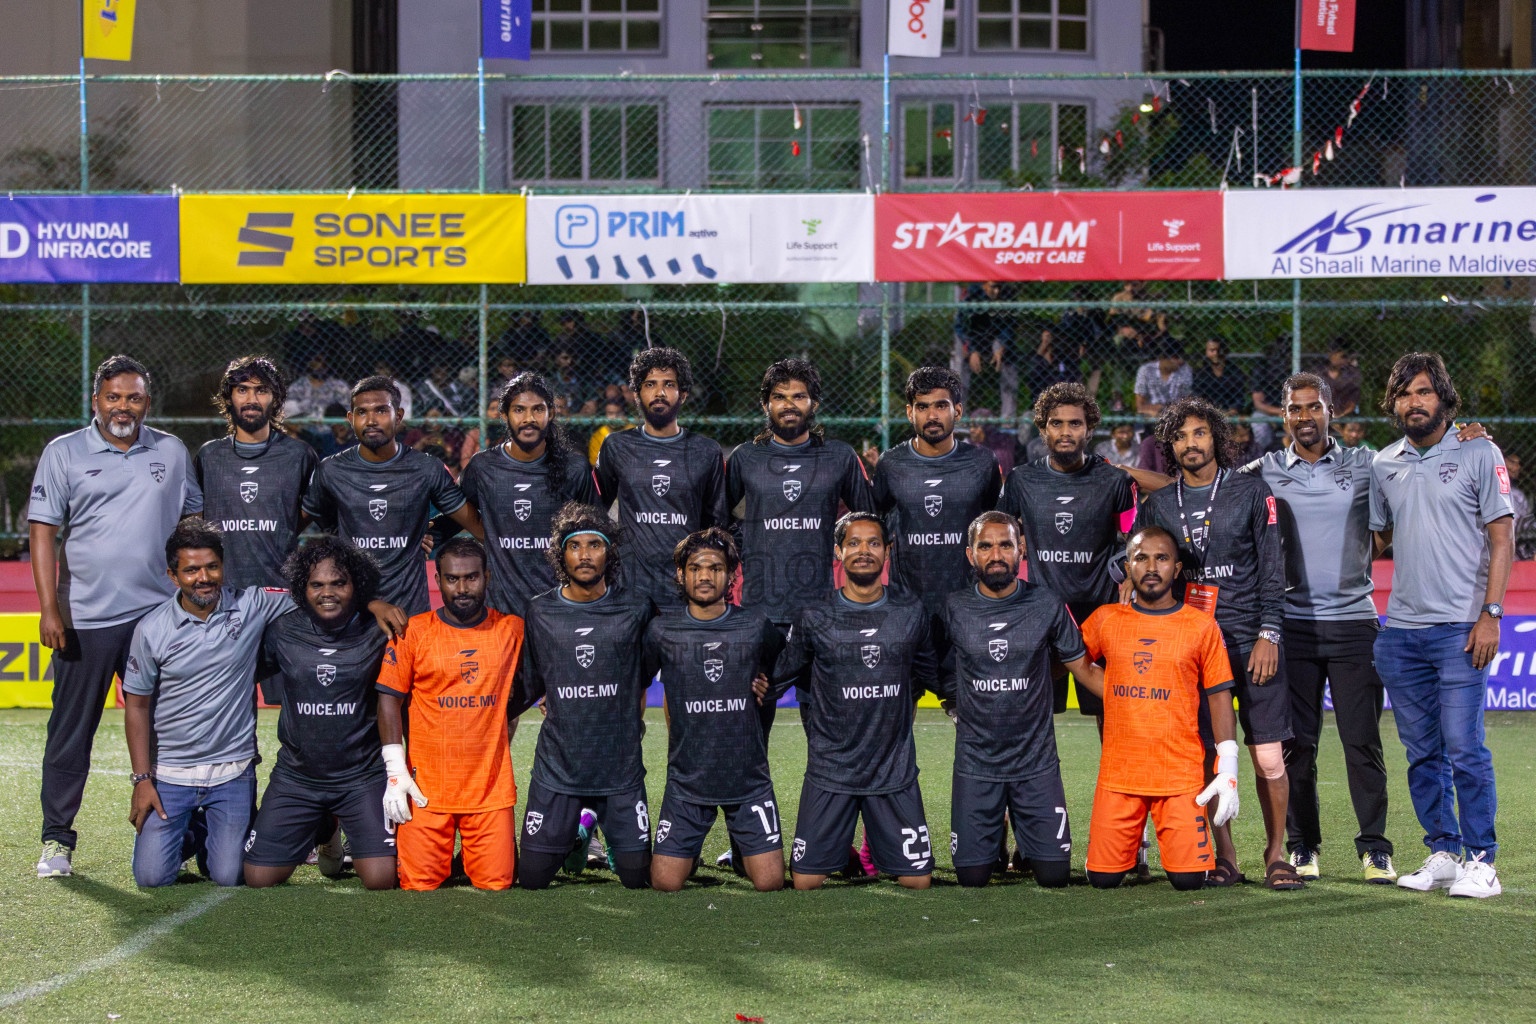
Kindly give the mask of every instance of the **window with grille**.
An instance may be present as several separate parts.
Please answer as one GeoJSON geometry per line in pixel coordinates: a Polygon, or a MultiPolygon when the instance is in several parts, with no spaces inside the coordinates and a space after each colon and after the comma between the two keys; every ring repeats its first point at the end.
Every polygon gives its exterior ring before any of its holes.
{"type": "Polygon", "coordinates": [[[661,48],[661,25],[660,0],[532,0],[532,51],[538,53],[584,52],[659,52],[661,48]]]}
{"type": "Polygon", "coordinates": [[[706,18],[707,63],[713,69],[770,69],[858,67],[859,61],[860,3],[856,0],[793,0],[777,3],[772,0],[709,0],[706,18]]]}
{"type": "Polygon", "coordinates": [[[510,105],[510,175],[512,182],[618,182],[656,184],[661,179],[660,140],[660,107],[656,104],[518,104],[510,105]]]}
{"type": "Polygon", "coordinates": [[[1086,52],[1089,47],[1088,18],[1088,0],[976,0],[976,45],[979,50],[1008,50],[1086,52]]]}
{"type": "Polygon", "coordinates": [[[806,106],[711,106],[708,111],[708,180],[710,187],[779,190],[851,190],[861,188],[861,140],[857,104],[806,106]]]}
{"type": "Polygon", "coordinates": [[[972,181],[1016,187],[1049,185],[1062,176],[1062,168],[1076,170],[1088,141],[1088,107],[1082,104],[1020,101],[1007,98],[982,98],[979,106],[974,98],[904,100],[900,106],[902,177],[905,185],[937,187],[972,181]]]}

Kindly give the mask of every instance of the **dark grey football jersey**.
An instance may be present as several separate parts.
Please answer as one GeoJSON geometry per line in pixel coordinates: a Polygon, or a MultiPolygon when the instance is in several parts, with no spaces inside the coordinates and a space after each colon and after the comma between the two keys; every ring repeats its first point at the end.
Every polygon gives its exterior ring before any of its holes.
{"type": "Polygon", "coordinates": [[[665,692],[669,716],[668,787],[686,801],[708,805],[735,805],[757,796],[771,785],[766,745],[751,682],[758,673],[769,673],[783,644],[780,632],[761,611],[731,607],[719,618],[707,621],[694,619],[685,606],[652,619],[645,636],[643,678],[659,671],[665,692]]]}
{"type": "Polygon", "coordinates": [[[397,457],[386,463],[365,462],[356,446],[320,461],[302,505],[320,523],[351,544],[371,554],[381,567],[382,581],[379,597],[415,616],[431,610],[424,565],[425,555],[420,546],[433,508],[440,514],[451,514],[465,503],[464,495],[437,458],[401,445],[397,457]]]}
{"type": "Polygon", "coordinates": [[[514,716],[542,697],[547,711],[537,741],[532,777],[535,782],[558,793],[582,796],[612,795],[634,789],[643,782],[645,772],[641,752],[643,702],[650,676],[643,673],[639,647],[654,610],[648,598],[611,587],[601,599],[583,604],[563,599],[558,589],[535,596],[526,604],[523,661],[511,712],[514,716]]]}
{"type": "Polygon", "coordinates": [[[549,455],[534,462],[519,462],[500,445],[473,455],[461,475],[459,485],[466,498],[478,508],[485,530],[486,547],[491,561],[487,603],[502,613],[521,616],[530,597],[556,586],[554,571],[545,556],[551,540],[551,524],[556,511],[569,500],[596,505],[597,495],[590,465],[582,454],[573,450],[564,461],[559,487],[551,491],[549,455]]]}
{"type": "Polygon", "coordinates": [[[740,533],[743,578],[742,606],[763,610],[774,623],[789,624],[806,602],[819,600],[833,584],[833,532],[841,503],[851,511],[874,510],[862,462],[849,444],[835,439],[789,447],[770,441],[740,445],[733,452],[727,468],[728,500],[740,533]]]}
{"type": "Polygon", "coordinates": [[[1056,472],[1045,458],[1013,468],[1006,480],[997,508],[1021,520],[1030,581],[1050,588],[1069,604],[1095,607],[1116,600],[1116,586],[1107,569],[1119,546],[1123,516],[1136,505],[1131,477],[1099,456],[1089,454],[1082,468],[1072,473],[1056,472]]]}
{"type": "Polygon", "coordinates": [[[953,667],[939,686],[941,695],[955,700],[957,721],[954,767],[956,775],[994,781],[1020,781],[1059,768],[1053,721],[1051,654],[1066,663],[1084,655],[1083,640],[1061,597],[1046,587],[1021,581],[1012,596],[1000,599],[985,597],[975,585],[949,595],[941,621],[943,640],[953,667]]]}
{"type": "Polygon", "coordinates": [[[358,615],[336,632],[324,631],[305,610],[285,616],[267,628],[263,642],[264,664],[275,672],[261,683],[268,700],[282,705],[278,726],[279,749],[274,770],[308,787],[328,791],[346,789],[385,776],[376,721],[377,681],[387,639],[369,614],[358,615]]]}
{"type": "Polygon", "coordinates": [[[858,795],[888,794],[908,787],[917,777],[913,726],[915,702],[922,689],[936,685],[936,661],[930,630],[930,616],[917,596],[887,587],[881,600],[867,604],[851,603],[837,590],[799,614],[773,672],[774,696],[798,686],[808,747],[806,777],[827,791],[858,795]]]}
{"type": "Polygon", "coordinates": [[[910,440],[882,454],[874,474],[873,491],[876,509],[887,516],[892,542],[892,584],[923,597],[936,614],[945,595],[970,583],[971,573],[964,551],[967,528],[977,515],[994,508],[1003,483],[996,457],[989,449],[958,440],[949,454],[934,459],[917,454],[910,440]]]}
{"type": "Polygon", "coordinates": [[[193,458],[194,471],[204,495],[203,517],[223,532],[225,583],[240,589],[248,586],[285,587],[280,566],[295,548],[303,498],[318,461],[314,448],[274,428],[268,442],[256,453],[240,451],[231,435],[204,444],[193,458]]]}

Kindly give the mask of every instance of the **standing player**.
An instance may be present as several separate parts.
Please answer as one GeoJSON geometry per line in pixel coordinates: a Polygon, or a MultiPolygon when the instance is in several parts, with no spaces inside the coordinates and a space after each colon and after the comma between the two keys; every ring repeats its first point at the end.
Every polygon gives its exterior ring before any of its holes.
{"type": "Polygon", "coordinates": [[[379,571],[370,558],[335,537],[321,537],[291,554],[284,566],[288,590],[300,613],[285,615],[266,629],[262,653],[274,672],[262,683],[269,700],[283,707],[278,723],[279,751],[245,848],[244,873],[246,885],[259,888],[283,883],[308,856],[318,830],[329,832],[334,817],[346,830],[356,872],[368,889],[392,889],[398,880],[394,828],[380,805],[388,782],[379,750],[376,686],[388,637],[358,611],[367,607],[379,587],[379,571]]]}
{"type": "MultiPolygon", "coordinates": [[[[790,358],[774,363],[766,370],[758,396],[769,423],[750,443],[736,448],[727,466],[727,492],[733,521],[739,524],[743,567],[742,606],[761,610],[785,633],[800,608],[823,597],[832,586],[832,534],[840,504],[855,512],[873,510],[862,462],[848,443],[827,439],[815,419],[822,394],[818,370],[807,360],[790,358]]],[[[774,718],[774,704],[765,702],[761,709],[765,736],[774,718]]]]}
{"type": "Polygon", "coordinates": [[[1084,679],[1088,687],[1102,686],[1105,720],[1100,769],[1094,797],[1086,869],[1091,885],[1114,889],[1134,865],[1149,815],[1156,830],[1162,866],[1175,890],[1198,890],[1214,865],[1204,807],[1217,800],[1209,824],[1225,828],[1238,811],[1236,727],[1229,694],[1234,673],[1217,623],[1177,597],[1181,569],[1175,537],[1158,525],[1137,529],[1126,546],[1126,567],[1133,594],[1132,603],[1105,605],[1088,618],[1083,633],[1088,659],[1105,659],[1103,677],[1084,679]],[[1199,722],[1201,703],[1206,705],[1216,742],[1217,766],[1215,778],[1206,785],[1204,751],[1199,722]]]}
{"type": "Polygon", "coordinates": [[[641,746],[645,692],[651,676],[645,673],[638,652],[653,610],[648,597],[613,586],[620,569],[617,530],[601,509],[570,502],[554,518],[549,556],[560,587],[530,600],[526,613],[527,651],[517,698],[509,712],[515,716],[543,697],[547,713],[539,732],[522,831],[523,862],[518,884],[525,889],[545,889],[572,852],[583,807],[592,809],[605,837],[617,873],[626,889],[650,886],[651,839],[641,746]]]}
{"type": "Polygon", "coordinates": [[[318,460],[313,447],[284,433],[280,422],[287,389],[276,366],[268,357],[252,355],[231,361],[225,370],[214,402],[229,423],[229,435],[208,442],[194,455],[193,466],[204,496],[203,516],[222,530],[226,552],[226,579],[231,586],[284,586],[283,562],[297,546],[297,537],[309,521],[301,505],[318,460]]]}
{"type": "Polygon", "coordinates": [[[507,427],[507,441],[472,456],[459,479],[459,488],[482,516],[491,566],[488,604],[504,614],[522,615],[528,599],[555,586],[555,575],[546,556],[553,516],[569,500],[594,505],[596,496],[591,468],[583,454],[570,442],[565,425],[553,419],[553,393],[546,380],[537,372],[525,371],[514,375],[500,391],[499,408],[507,427]]]}
{"type": "MultiPolygon", "coordinates": [[[[1047,587],[1065,601],[1076,623],[1083,623],[1099,606],[1115,601],[1115,585],[1108,568],[1127,526],[1126,515],[1135,509],[1136,492],[1130,477],[1098,455],[1087,452],[1100,416],[1098,404],[1080,383],[1057,383],[1044,390],[1036,400],[1033,416],[1049,451],[1047,458],[1017,466],[1008,474],[998,508],[1019,520],[1023,530],[1030,582],[1047,587]]],[[[1095,716],[1102,737],[1104,712],[1098,698],[1079,685],[1077,692],[1080,713],[1095,716]]],[[[1067,678],[1064,672],[1054,681],[1054,709],[1058,714],[1066,709],[1067,678]]]]}
{"type": "Polygon", "coordinates": [[[886,525],[874,513],[852,512],[839,519],[834,532],[835,554],[845,573],[845,585],[800,612],[775,667],[773,696],[800,687],[808,760],[800,797],[791,866],[795,889],[819,889],[829,874],[847,867],[855,826],[862,815],[874,865],[907,888],[926,889],[930,886],[933,858],[918,778],[912,725],[917,691],[938,686],[929,615],[916,595],[880,585],[888,554],[886,525]]]}
{"type": "Polygon", "coordinates": [[[770,776],[766,740],[757,720],[758,692],[784,643],[779,632],[760,610],[730,605],[726,598],[741,563],[731,534],[717,527],[691,534],[679,544],[673,560],[686,607],[653,618],[645,633],[643,678],[659,670],[668,708],[668,774],[656,834],[651,876],[653,888],[677,892],[688,878],[719,809],[745,872],[759,892],[783,888],[784,864],[778,805],[770,776]]]}
{"type": "MultiPolygon", "coordinates": [[[[1138,517],[1137,528],[1158,524],[1180,539],[1178,558],[1186,584],[1184,601],[1216,616],[1231,660],[1239,717],[1257,774],[1256,785],[1266,829],[1265,884],[1271,889],[1296,889],[1304,884],[1286,858],[1284,843],[1289,789],[1282,744],[1292,736],[1280,629],[1284,610],[1284,570],[1276,503],[1267,485],[1258,476],[1232,472],[1235,451],[1224,416],[1202,399],[1184,398],[1166,405],[1156,429],[1168,464],[1181,471],[1173,484],[1149,496],[1138,517]]],[[[1210,880],[1213,885],[1229,885],[1242,880],[1228,828],[1214,827],[1218,859],[1210,880]]]]}
{"type": "Polygon", "coordinates": [[[304,511],[353,545],[374,555],[381,567],[381,597],[414,617],[430,611],[430,604],[421,548],[433,507],[479,538],[484,534],[478,513],[449,475],[441,461],[401,444],[396,437],[403,424],[399,389],[391,378],[373,375],[353,385],[349,421],[361,444],[320,461],[302,504],[304,511]]]}
{"type": "Polygon", "coordinates": [[[1381,406],[1405,436],[1382,450],[1373,462],[1370,524],[1382,546],[1393,543],[1395,568],[1385,627],[1374,643],[1375,660],[1392,700],[1397,731],[1407,753],[1410,795],[1430,853],[1420,868],[1398,879],[1398,886],[1421,891],[1448,887],[1450,896],[1481,898],[1499,895],[1503,889],[1496,873],[1496,780],[1484,730],[1487,678],[1499,645],[1502,604],[1513,560],[1513,510],[1508,472],[1499,449],[1488,440],[1461,441],[1448,427],[1461,400],[1439,354],[1412,352],[1396,361],[1381,406]]]}
{"type": "Polygon", "coordinates": [[[1020,856],[1030,860],[1036,880],[1044,887],[1064,887],[1069,879],[1071,835],[1052,719],[1052,694],[1048,685],[1053,655],[1092,690],[1102,671],[1085,657],[1082,639],[1060,596],[1040,583],[1020,581],[1019,523],[1005,512],[983,512],[969,527],[967,554],[977,584],[949,595],[942,619],[943,635],[953,653],[953,672],[940,691],[957,705],[952,806],[951,847],[956,875],[962,886],[984,886],[991,876],[1006,829],[1005,810],[1016,834],[1020,856]]]}
{"type": "Polygon", "coordinates": [[[450,876],[456,833],[462,844],[464,870],[475,888],[496,890],[511,888],[516,872],[514,805],[516,794],[508,737],[508,704],[524,641],[523,620],[485,607],[487,561],[483,547],[472,539],[456,536],[437,548],[435,561],[443,608],[411,617],[405,636],[386,649],[378,682],[378,728],[387,780],[383,801],[385,816],[397,825],[398,874],[402,889],[435,890],[450,876]],[[402,707],[409,700],[409,762],[403,745],[402,707]]]}
{"type": "Polygon", "coordinates": [[[727,505],[723,457],[718,443],[680,427],[676,419],[694,384],[688,359],[673,348],[659,347],[639,351],[630,366],[629,376],[644,423],[637,429],[610,434],[603,442],[596,468],[596,481],[602,506],[617,505],[617,520],[625,525],[632,552],[627,589],[654,602],[658,608],[676,608],[682,605],[671,572],[671,556],[676,544],[693,531],[727,523],[727,505]]]}
{"type": "Polygon", "coordinates": [[[176,591],[160,563],[160,547],[182,517],[202,510],[202,498],[186,449],[178,438],[143,424],[151,405],[150,377],[143,364],[119,354],[98,365],[92,383],[92,423],[51,440],[38,461],[27,513],[33,576],[39,603],[41,645],[53,649],[53,684],[41,774],[42,850],[36,866],[38,878],[69,876],[78,833],[73,828],[89,775],[93,741],[114,675],[122,677],[137,622],[176,591]]]}
{"type": "Polygon", "coordinates": [[[917,436],[883,454],[877,464],[872,487],[876,509],[887,518],[893,541],[891,584],[919,596],[932,617],[940,614],[947,594],[965,586],[968,576],[965,535],[969,525],[981,512],[994,508],[1003,482],[995,455],[988,449],[954,438],[955,423],[963,414],[963,393],[959,377],[949,368],[927,366],[912,372],[905,385],[906,415],[917,436]]]}

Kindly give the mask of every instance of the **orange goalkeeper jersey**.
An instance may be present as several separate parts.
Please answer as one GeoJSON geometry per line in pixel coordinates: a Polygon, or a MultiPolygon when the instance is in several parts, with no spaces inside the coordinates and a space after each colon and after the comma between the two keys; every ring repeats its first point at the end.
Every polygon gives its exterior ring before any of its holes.
{"type": "Polygon", "coordinates": [[[408,759],[418,785],[434,810],[445,813],[478,813],[514,806],[516,794],[509,749],[506,705],[523,646],[523,619],[488,609],[485,618],[476,626],[462,627],[447,623],[436,610],[409,618],[406,636],[386,649],[378,685],[381,691],[408,699],[408,759]]]}
{"type": "Polygon", "coordinates": [[[1196,792],[1204,786],[1204,748],[1198,732],[1199,703],[1209,693],[1233,687],[1232,672],[1220,629],[1211,616],[1183,603],[1165,611],[1148,611],[1132,605],[1115,604],[1098,607],[1082,628],[1089,660],[1105,659],[1104,701],[1105,719],[1098,785],[1108,790],[1134,795],[1165,796],[1196,792]]]}

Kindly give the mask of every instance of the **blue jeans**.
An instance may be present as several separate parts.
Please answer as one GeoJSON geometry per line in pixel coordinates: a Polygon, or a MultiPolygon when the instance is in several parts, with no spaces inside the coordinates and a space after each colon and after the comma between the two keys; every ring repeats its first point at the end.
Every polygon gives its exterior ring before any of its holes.
{"type": "Polygon", "coordinates": [[[1497,848],[1495,825],[1497,798],[1491,754],[1485,743],[1484,709],[1489,668],[1474,669],[1470,652],[1465,651],[1471,624],[1447,624],[1418,629],[1386,628],[1374,640],[1375,666],[1389,693],[1399,736],[1406,749],[1410,795],[1425,836],[1424,843],[1431,850],[1474,856],[1482,852],[1485,862],[1493,862],[1497,848]]]}
{"type": "Polygon", "coordinates": [[[175,883],[185,856],[183,843],[196,810],[201,809],[206,820],[206,862],[209,875],[219,886],[238,886],[243,882],[242,860],[256,795],[256,776],[253,764],[241,776],[213,787],[178,786],[162,781],[157,783],[158,794],[167,817],[164,821],[152,809],[134,843],[132,866],[136,884],[142,887],[166,886],[175,883]]]}

